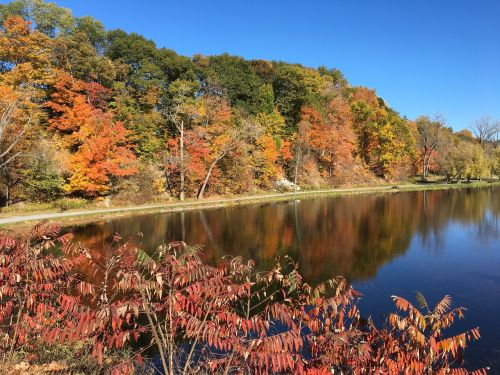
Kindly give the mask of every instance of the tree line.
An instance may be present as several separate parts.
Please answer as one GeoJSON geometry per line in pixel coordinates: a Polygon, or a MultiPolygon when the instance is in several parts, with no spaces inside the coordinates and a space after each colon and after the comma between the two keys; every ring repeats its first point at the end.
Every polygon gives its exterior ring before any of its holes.
{"type": "Polygon", "coordinates": [[[41,0],[18,0],[0,6],[0,173],[3,205],[24,201],[53,201],[64,196],[100,199],[113,196],[117,200],[202,197],[209,195],[237,194],[262,190],[378,183],[382,180],[397,181],[419,174],[425,179],[432,173],[442,175],[449,181],[498,177],[500,167],[499,122],[487,117],[478,120],[470,130],[453,131],[442,118],[422,116],[413,121],[401,116],[371,89],[351,86],[339,70],[322,67],[315,69],[279,61],[249,60],[229,55],[184,57],[169,49],[159,48],[141,35],[120,30],[108,30],[93,17],[74,17],[69,10],[41,0]]]}

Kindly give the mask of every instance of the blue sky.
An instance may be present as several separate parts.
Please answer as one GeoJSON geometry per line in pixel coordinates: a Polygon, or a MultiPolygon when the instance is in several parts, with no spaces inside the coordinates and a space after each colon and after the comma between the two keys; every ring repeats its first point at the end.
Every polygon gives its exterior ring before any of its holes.
{"type": "Polygon", "coordinates": [[[314,67],[322,65],[339,68],[353,85],[363,85],[374,89],[396,110],[410,118],[414,118],[420,114],[443,114],[450,126],[458,130],[467,127],[480,116],[487,115],[500,119],[500,0],[350,0],[339,1],[301,0],[234,0],[206,1],[175,0],[56,0],[57,4],[70,8],[76,16],[90,15],[102,21],[108,29],[118,28],[139,33],[156,42],[158,46],[165,46],[185,55],[230,53],[248,58],[260,58],[295,62],[314,67]]]}

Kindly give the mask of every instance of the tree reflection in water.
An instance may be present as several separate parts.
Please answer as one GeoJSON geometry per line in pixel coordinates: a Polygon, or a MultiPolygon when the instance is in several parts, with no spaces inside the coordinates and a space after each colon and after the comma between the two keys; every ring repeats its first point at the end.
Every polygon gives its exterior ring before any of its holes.
{"type": "Polygon", "coordinates": [[[361,311],[372,316],[380,323],[393,306],[389,296],[395,294],[412,298],[415,290],[420,290],[432,300],[446,294],[453,295],[458,304],[469,308],[467,321],[457,323],[457,329],[465,330],[479,324],[482,331],[482,338],[467,355],[470,366],[500,368],[500,327],[497,323],[500,310],[500,188],[471,189],[368,195],[313,199],[230,208],[190,211],[179,213],[149,215],[98,222],[76,228],[77,239],[96,251],[106,248],[112,235],[116,232],[135,242],[144,249],[153,249],[162,243],[181,239],[190,244],[199,244],[203,246],[206,261],[215,263],[225,255],[240,256],[246,259],[256,259],[258,269],[270,269],[276,256],[289,255],[297,261],[307,282],[314,283],[336,275],[343,275],[366,295],[360,302],[361,311]]]}
{"type": "Polygon", "coordinates": [[[443,230],[451,221],[473,226],[477,232],[477,239],[483,242],[499,237],[500,198],[498,188],[472,189],[432,191],[312,199],[241,207],[191,211],[180,213],[158,214],[132,217],[94,223],[76,228],[77,238],[90,247],[96,249],[105,245],[115,232],[133,241],[145,249],[152,249],[164,242],[182,239],[188,243],[202,245],[206,261],[216,262],[225,255],[242,256],[246,259],[254,258],[261,269],[270,268],[276,256],[288,255],[298,262],[307,281],[312,282],[323,280],[333,275],[342,275],[353,282],[374,277],[380,267],[392,259],[405,253],[415,235],[422,239],[424,249],[439,252],[444,246],[443,230]]]}

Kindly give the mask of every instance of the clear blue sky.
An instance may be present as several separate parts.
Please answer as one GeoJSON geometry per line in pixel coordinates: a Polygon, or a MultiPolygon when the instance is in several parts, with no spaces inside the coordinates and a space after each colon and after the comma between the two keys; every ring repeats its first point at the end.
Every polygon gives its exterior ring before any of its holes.
{"type": "Polygon", "coordinates": [[[314,67],[321,65],[339,68],[353,85],[362,85],[374,88],[393,108],[410,118],[423,114],[441,113],[456,130],[467,127],[478,117],[488,114],[500,120],[500,0],[301,0],[212,0],[198,1],[182,0],[56,0],[57,4],[72,9],[76,16],[90,15],[102,21],[108,29],[118,28],[139,33],[156,42],[158,46],[165,46],[185,55],[230,53],[248,58],[259,58],[295,62],[314,67]]]}

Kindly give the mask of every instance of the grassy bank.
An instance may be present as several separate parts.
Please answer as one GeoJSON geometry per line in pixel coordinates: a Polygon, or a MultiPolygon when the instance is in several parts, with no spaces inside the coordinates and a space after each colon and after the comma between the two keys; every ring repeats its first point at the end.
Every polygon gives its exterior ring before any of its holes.
{"type": "Polygon", "coordinates": [[[395,186],[391,185],[329,189],[307,190],[283,193],[275,192],[241,196],[209,198],[202,200],[173,201],[129,206],[100,207],[93,203],[87,203],[67,201],[43,205],[26,205],[23,210],[0,213],[0,227],[22,227],[35,222],[45,220],[54,220],[67,225],[78,224],[117,217],[155,213],[175,212],[198,209],[228,207],[260,203],[265,203],[301,199],[308,199],[327,196],[332,197],[358,194],[391,193],[428,190],[441,190],[482,187],[500,186],[500,181],[494,182],[476,182],[471,183],[449,184],[432,182],[428,183],[406,183],[395,186]]]}

